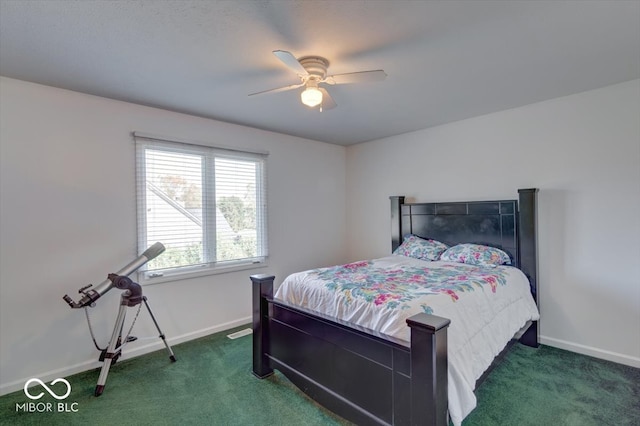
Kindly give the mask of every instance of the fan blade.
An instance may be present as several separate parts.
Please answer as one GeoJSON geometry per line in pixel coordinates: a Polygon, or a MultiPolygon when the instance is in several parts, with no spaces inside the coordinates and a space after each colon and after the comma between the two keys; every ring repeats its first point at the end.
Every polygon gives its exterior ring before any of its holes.
{"type": "Polygon", "coordinates": [[[300,84],[296,84],[268,90],[263,91],[254,93],[247,95],[250,96],[259,95],[269,93],[275,93],[294,89],[298,88],[304,85],[304,83],[298,83],[300,84]]]}
{"type": "Polygon", "coordinates": [[[325,82],[329,84],[345,84],[365,82],[371,82],[380,81],[385,79],[387,75],[383,70],[374,70],[370,71],[365,71],[348,73],[331,75],[326,77],[325,82]]]}
{"type": "Polygon", "coordinates": [[[321,111],[326,110],[328,110],[336,107],[337,105],[333,99],[325,88],[319,87],[319,90],[322,92],[323,96],[321,106],[320,104],[321,111]]]}
{"type": "Polygon", "coordinates": [[[280,50],[276,50],[272,52],[286,65],[300,76],[305,76],[309,74],[305,69],[295,57],[289,52],[280,50]]]}

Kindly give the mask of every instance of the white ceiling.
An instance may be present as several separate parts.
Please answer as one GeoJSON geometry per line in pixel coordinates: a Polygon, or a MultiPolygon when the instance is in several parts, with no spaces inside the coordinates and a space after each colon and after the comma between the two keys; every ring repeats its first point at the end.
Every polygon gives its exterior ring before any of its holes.
{"type": "Polygon", "coordinates": [[[289,0],[275,1],[169,1],[165,0],[115,1],[0,0],[0,75],[13,78],[342,145],[368,141],[626,81],[640,77],[640,1],[482,1],[364,1],[352,0],[318,1],[289,0]],[[329,74],[384,68],[389,77],[381,82],[334,86],[328,88],[338,107],[321,113],[301,105],[298,90],[251,97],[247,94],[299,82],[298,78],[270,52],[277,49],[291,51],[295,56],[320,55],[330,59],[329,74]]]}

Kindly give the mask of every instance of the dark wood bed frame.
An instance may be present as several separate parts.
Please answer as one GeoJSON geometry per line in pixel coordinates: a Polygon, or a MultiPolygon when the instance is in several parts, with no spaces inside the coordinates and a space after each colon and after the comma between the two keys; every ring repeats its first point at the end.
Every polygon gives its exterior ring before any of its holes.
{"type": "MultiPolygon", "coordinates": [[[[447,337],[448,319],[421,313],[406,319],[410,330],[410,344],[368,329],[273,299],[274,275],[253,275],[253,373],[260,378],[270,376],[275,368],[314,400],[335,413],[357,424],[428,425],[447,425],[447,337]]],[[[391,197],[392,250],[398,247],[404,235],[410,234],[436,239],[451,245],[468,242],[495,246],[509,253],[513,265],[521,269],[530,280],[532,294],[537,304],[536,210],[537,189],[519,189],[519,200],[405,204],[402,196],[391,197]]],[[[520,339],[524,345],[538,347],[538,324],[534,321],[520,339]]]]}

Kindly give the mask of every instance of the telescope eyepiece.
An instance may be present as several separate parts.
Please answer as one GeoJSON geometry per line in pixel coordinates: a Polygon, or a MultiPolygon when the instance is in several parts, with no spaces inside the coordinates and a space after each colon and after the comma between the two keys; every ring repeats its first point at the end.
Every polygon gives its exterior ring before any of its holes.
{"type": "Polygon", "coordinates": [[[63,296],[63,300],[72,308],[78,308],[79,306],[78,304],[71,299],[71,297],[66,294],[63,296]]]}

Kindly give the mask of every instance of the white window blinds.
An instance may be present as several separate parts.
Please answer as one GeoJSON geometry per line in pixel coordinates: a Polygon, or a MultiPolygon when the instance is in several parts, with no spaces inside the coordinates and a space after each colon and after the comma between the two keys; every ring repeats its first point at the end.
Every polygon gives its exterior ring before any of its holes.
{"type": "Polygon", "coordinates": [[[138,216],[138,239],[141,250],[158,241],[165,245],[166,251],[143,267],[141,281],[192,273],[212,272],[233,267],[264,262],[267,256],[265,167],[266,155],[162,140],[134,133],[136,149],[138,216]]]}

